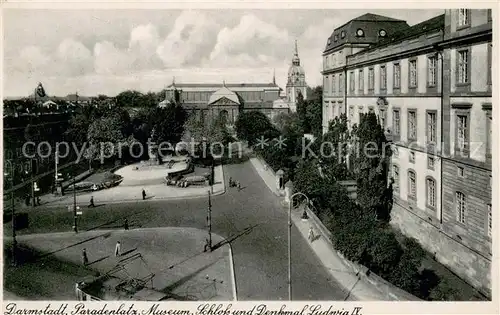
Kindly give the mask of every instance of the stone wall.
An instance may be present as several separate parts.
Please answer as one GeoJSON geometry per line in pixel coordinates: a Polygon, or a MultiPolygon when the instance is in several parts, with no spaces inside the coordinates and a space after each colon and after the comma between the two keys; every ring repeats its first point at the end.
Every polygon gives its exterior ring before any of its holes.
{"type": "Polygon", "coordinates": [[[441,228],[439,222],[431,221],[424,217],[419,216],[418,209],[414,210],[410,210],[405,202],[398,199],[394,203],[391,214],[391,225],[398,229],[406,235],[417,239],[424,249],[435,255],[435,259],[487,296],[491,296],[491,261],[485,257],[467,247],[444,232],[441,228]]]}
{"type": "Polygon", "coordinates": [[[363,280],[371,285],[373,289],[386,298],[387,301],[419,301],[420,299],[405,291],[395,286],[374,273],[369,271],[367,267],[354,262],[352,262],[347,259],[339,252],[333,248],[333,244],[331,240],[331,232],[327,229],[316,215],[310,210],[306,209],[309,218],[309,222],[315,231],[317,233],[332,246],[332,250],[340,259],[345,266],[346,266],[359,276],[361,281],[363,280]]]}

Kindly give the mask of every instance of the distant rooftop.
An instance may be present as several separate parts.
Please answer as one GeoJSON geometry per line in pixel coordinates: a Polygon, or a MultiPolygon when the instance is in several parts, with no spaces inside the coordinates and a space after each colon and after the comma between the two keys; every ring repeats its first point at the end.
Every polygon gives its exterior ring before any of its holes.
{"type": "MultiPolygon", "coordinates": [[[[225,86],[229,88],[254,87],[270,87],[279,88],[278,84],[272,83],[226,83],[225,86]]],[[[190,87],[213,88],[217,89],[222,87],[223,85],[222,83],[218,84],[219,83],[175,83],[175,87],[181,88],[184,87],[190,87]]],[[[168,87],[170,88],[174,86],[174,84],[170,84],[168,87]]]]}

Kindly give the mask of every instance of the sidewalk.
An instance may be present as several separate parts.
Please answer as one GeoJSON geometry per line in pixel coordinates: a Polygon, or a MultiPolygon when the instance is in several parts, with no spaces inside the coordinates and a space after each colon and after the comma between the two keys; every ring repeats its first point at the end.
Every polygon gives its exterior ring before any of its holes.
{"type": "MultiPolygon", "coordinates": [[[[172,186],[167,186],[166,184],[146,185],[137,184],[137,186],[124,186],[120,185],[111,188],[98,191],[81,193],[76,193],[76,201],[77,205],[86,207],[89,203],[90,197],[93,196],[96,204],[108,204],[128,202],[142,200],[142,188],[146,191],[146,201],[186,199],[207,197],[208,191],[212,188],[209,186],[191,187],[183,188],[172,186]]],[[[42,206],[48,207],[73,205],[73,194],[69,192],[62,196],[46,195],[41,197],[42,202],[42,206]]],[[[215,175],[212,196],[220,195],[225,193],[225,184],[222,166],[217,166],[214,170],[215,175]]]]}
{"type": "MultiPolygon", "coordinates": [[[[59,297],[66,290],[73,291],[75,273],[63,263],[68,262],[82,268],[81,253],[85,247],[90,264],[84,268],[104,274],[112,269],[122,259],[139,254],[142,258],[126,265],[126,274],[139,279],[150,273],[154,274],[152,285],[155,290],[169,292],[179,296],[199,300],[213,300],[226,301],[235,299],[233,270],[230,244],[226,244],[211,252],[203,252],[203,247],[206,236],[206,231],[193,228],[158,228],[125,230],[93,231],[76,234],[69,232],[18,236],[18,244],[31,246],[42,253],[49,253],[30,263],[26,263],[15,269],[5,271],[12,274],[7,277],[12,283],[3,283],[10,294],[19,297],[25,294],[37,296],[33,297],[26,296],[25,299],[59,297]],[[115,257],[114,251],[117,240],[122,244],[122,256],[115,257]],[[47,282],[42,288],[30,289],[30,286],[40,284],[45,277],[47,282]],[[60,286],[54,286],[54,278],[60,278],[60,286]],[[55,269],[49,266],[55,263],[59,268],[55,269]],[[64,276],[67,272],[71,277],[64,276]]],[[[221,236],[212,233],[213,245],[223,240],[221,236]]],[[[123,271],[116,276],[124,276],[123,271]]]]}
{"type": "MultiPolygon", "coordinates": [[[[350,267],[346,266],[328,241],[321,237],[311,243],[308,239],[308,231],[310,226],[310,222],[301,220],[302,211],[295,209],[292,213],[292,221],[302,235],[309,243],[315,253],[327,270],[337,282],[345,288],[346,294],[345,300],[374,301],[389,301],[390,299],[383,295],[372,285],[364,278],[358,276],[350,267]]],[[[251,161],[257,172],[270,188],[273,187],[275,181],[269,173],[264,168],[262,164],[256,159],[252,158],[251,161]]]]}
{"type": "Polygon", "coordinates": [[[276,178],[269,172],[269,168],[266,172],[266,165],[265,165],[257,158],[250,158],[250,161],[254,167],[257,171],[259,175],[263,180],[264,182],[273,193],[274,195],[279,196],[280,196],[280,194],[276,186],[276,178]]]}

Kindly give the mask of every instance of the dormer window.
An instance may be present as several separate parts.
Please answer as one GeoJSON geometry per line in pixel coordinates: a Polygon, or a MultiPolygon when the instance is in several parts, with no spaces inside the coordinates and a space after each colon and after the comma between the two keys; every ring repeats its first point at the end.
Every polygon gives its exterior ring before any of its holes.
{"type": "Polygon", "coordinates": [[[346,31],[342,31],[341,33],[341,37],[342,39],[345,38],[346,33],[344,32],[346,31]]]}
{"type": "Polygon", "coordinates": [[[331,43],[331,38],[329,38],[327,44],[328,45],[332,44],[331,43]]]}
{"type": "Polygon", "coordinates": [[[356,34],[357,37],[363,37],[364,35],[364,31],[361,29],[357,29],[356,34]]]}
{"type": "Polygon", "coordinates": [[[334,37],[334,41],[335,43],[338,39],[338,35],[335,35],[334,37]]]}
{"type": "Polygon", "coordinates": [[[386,37],[387,34],[385,30],[381,29],[379,32],[379,36],[382,37],[386,37]]]}

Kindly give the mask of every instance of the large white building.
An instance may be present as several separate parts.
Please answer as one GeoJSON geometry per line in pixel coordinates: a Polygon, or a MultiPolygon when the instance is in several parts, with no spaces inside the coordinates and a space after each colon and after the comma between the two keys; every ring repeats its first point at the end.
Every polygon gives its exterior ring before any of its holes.
{"type": "Polygon", "coordinates": [[[491,287],[492,175],[492,111],[491,90],[492,38],[491,10],[445,9],[444,14],[410,27],[405,22],[370,14],[352,20],[334,31],[323,54],[324,61],[323,74],[324,80],[323,129],[326,133],[330,120],[345,112],[350,126],[359,123],[361,113],[375,112],[388,137],[392,142],[391,176],[394,180],[394,204],[391,214],[391,223],[408,235],[414,237],[441,262],[485,294],[490,294],[491,287]]]}

